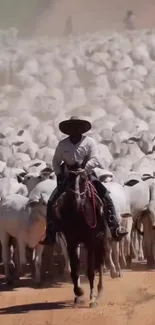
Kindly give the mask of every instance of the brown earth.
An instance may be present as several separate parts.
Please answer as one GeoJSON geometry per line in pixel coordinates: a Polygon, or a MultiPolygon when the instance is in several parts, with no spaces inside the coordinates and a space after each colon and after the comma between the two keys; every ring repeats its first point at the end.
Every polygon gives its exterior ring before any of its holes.
{"type": "Polygon", "coordinates": [[[155,304],[155,272],[137,271],[125,271],[122,279],[111,279],[107,273],[104,277],[104,294],[100,306],[95,309],[90,309],[88,300],[89,294],[89,288],[88,284],[84,283],[83,286],[85,290],[85,302],[84,306],[78,308],[74,308],[73,303],[73,296],[72,285],[59,283],[40,289],[31,288],[26,285],[23,287],[17,288],[13,291],[4,291],[5,287],[1,286],[0,299],[0,324],[11,325],[77,325],[89,325],[93,324],[104,325],[155,325],[155,312],[154,308],[155,304]]]}

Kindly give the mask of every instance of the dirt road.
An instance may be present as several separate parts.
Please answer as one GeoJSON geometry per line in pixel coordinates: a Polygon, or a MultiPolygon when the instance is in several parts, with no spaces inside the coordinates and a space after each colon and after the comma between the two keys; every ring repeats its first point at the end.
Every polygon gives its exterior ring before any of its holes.
{"type": "Polygon", "coordinates": [[[90,309],[88,306],[88,285],[84,283],[83,286],[85,289],[86,300],[84,306],[79,308],[73,308],[73,298],[72,285],[59,283],[50,288],[37,289],[26,287],[17,288],[13,291],[4,291],[5,287],[1,287],[0,298],[0,324],[11,325],[66,325],[89,325],[93,324],[104,325],[155,325],[155,272],[145,272],[147,271],[137,272],[130,271],[128,272],[124,272],[123,278],[113,280],[106,274],[104,278],[105,287],[103,299],[100,306],[95,309],[90,309]]]}

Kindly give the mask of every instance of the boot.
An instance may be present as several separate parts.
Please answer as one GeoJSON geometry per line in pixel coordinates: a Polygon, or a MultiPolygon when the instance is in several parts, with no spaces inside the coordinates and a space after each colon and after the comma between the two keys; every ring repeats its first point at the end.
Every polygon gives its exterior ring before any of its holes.
{"type": "MultiPolygon", "coordinates": [[[[52,222],[51,217],[51,210],[52,212],[52,218],[53,220],[56,219],[54,215],[54,211],[52,211],[52,208],[54,204],[59,197],[63,192],[65,188],[64,176],[63,174],[59,174],[58,176],[57,174],[57,186],[56,188],[49,199],[47,206],[46,223],[46,236],[44,240],[39,242],[42,245],[52,245],[55,243],[56,239],[56,232],[57,232],[55,223],[52,222]]],[[[63,167],[64,169],[64,166],[63,167]]]]}
{"type": "Polygon", "coordinates": [[[116,213],[114,205],[112,200],[106,188],[98,179],[93,176],[94,177],[91,177],[92,182],[97,191],[98,194],[101,200],[105,199],[107,207],[106,216],[106,220],[111,232],[111,234],[114,240],[116,241],[120,241],[124,236],[128,234],[128,233],[125,229],[120,226],[116,216],[116,213]]]}
{"type": "Polygon", "coordinates": [[[108,192],[105,193],[104,199],[106,200],[107,208],[106,215],[107,219],[107,223],[110,229],[111,233],[112,236],[115,241],[121,241],[121,240],[124,236],[128,234],[128,233],[124,228],[120,226],[117,220],[115,208],[113,204],[112,200],[108,192]]]}
{"type": "Polygon", "coordinates": [[[48,228],[46,231],[46,235],[45,239],[39,242],[39,244],[43,245],[44,246],[51,246],[55,244],[56,240],[56,233],[53,229],[52,233],[50,229],[50,232],[48,228]]]}
{"type": "Polygon", "coordinates": [[[54,245],[56,238],[56,232],[54,226],[54,225],[51,220],[51,211],[53,204],[53,200],[51,200],[49,199],[47,206],[46,223],[46,238],[45,236],[44,240],[40,241],[39,244],[44,245],[54,245]]]}

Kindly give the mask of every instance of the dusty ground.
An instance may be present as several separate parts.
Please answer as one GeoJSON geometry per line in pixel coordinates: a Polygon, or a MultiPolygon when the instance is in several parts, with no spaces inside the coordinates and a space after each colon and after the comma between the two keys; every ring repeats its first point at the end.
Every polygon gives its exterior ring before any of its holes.
{"type": "Polygon", "coordinates": [[[50,287],[41,289],[36,289],[28,287],[27,286],[14,289],[14,291],[4,291],[5,287],[1,286],[0,299],[0,324],[11,325],[45,325],[43,324],[50,325],[77,325],[90,325],[95,323],[99,325],[127,325],[155,325],[155,315],[154,311],[155,301],[155,272],[137,271],[125,271],[122,279],[111,279],[107,273],[104,277],[104,282],[105,286],[103,299],[102,300],[100,306],[95,309],[90,309],[88,306],[88,285],[84,283],[86,300],[84,307],[74,309],[72,299],[73,301],[72,284],[67,284],[57,283],[50,287]]]}

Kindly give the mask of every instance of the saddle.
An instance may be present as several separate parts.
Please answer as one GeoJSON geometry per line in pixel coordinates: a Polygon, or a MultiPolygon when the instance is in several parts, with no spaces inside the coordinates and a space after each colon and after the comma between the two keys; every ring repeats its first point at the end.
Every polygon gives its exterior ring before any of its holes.
{"type": "MultiPolygon", "coordinates": [[[[76,193],[80,199],[80,204],[77,205],[79,209],[82,213],[84,216],[85,220],[90,227],[93,228],[96,226],[97,222],[97,216],[102,214],[103,213],[104,205],[99,196],[91,180],[91,176],[86,175],[84,169],[76,164],[75,165],[68,168],[70,172],[74,175],[81,175],[80,180],[82,180],[82,178],[85,182],[85,184],[84,188],[81,193],[80,185],[80,181],[79,182],[78,187],[78,191],[71,188],[71,192],[75,193],[76,197],[76,193]]],[[[62,192],[58,197],[54,205],[54,208],[56,212],[57,218],[61,219],[60,211],[64,203],[64,199],[68,189],[66,184],[62,192]]]]}

